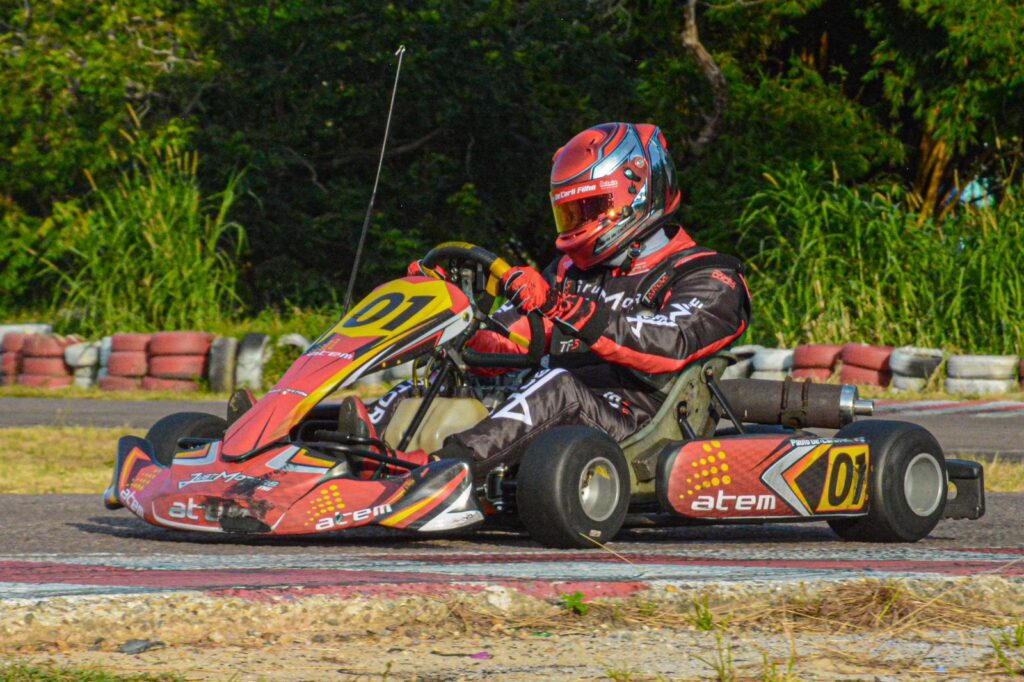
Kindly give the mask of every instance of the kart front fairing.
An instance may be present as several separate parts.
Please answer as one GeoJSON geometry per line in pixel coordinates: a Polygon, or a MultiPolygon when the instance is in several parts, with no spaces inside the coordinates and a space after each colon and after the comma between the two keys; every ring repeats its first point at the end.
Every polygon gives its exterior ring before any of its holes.
{"type": "Polygon", "coordinates": [[[198,531],[288,534],[329,532],[373,524],[408,530],[437,531],[470,526],[483,519],[473,494],[468,465],[454,461],[435,462],[400,475],[366,480],[353,475],[348,463],[292,441],[296,426],[328,395],[368,373],[424,355],[462,333],[472,320],[469,298],[453,284],[428,277],[406,277],[378,287],[308,349],[273,388],[230,426],[222,440],[178,451],[169,466],[158,461],[151,442],[130,435],[121,439],[112,484],[106,495],[108,506],[125,506],[151,524],[198,531]]]}

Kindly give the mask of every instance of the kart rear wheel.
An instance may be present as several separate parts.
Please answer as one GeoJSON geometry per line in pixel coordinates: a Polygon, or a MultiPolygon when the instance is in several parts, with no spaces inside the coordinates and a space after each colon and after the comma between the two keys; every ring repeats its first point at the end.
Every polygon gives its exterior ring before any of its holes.
{"type": "Polygon", "coordinates": [[[531,537],[542,545],[555,548],[594,548],[596,541],[603,543],[612,540],[621,527],[626,515],[630,494],[630,476],[626,460],[619,445],[606,434],[588,427],[563,425],[541,434],[527,449],[519,466],[516,491],[517,513],[531,537]]]}
{"type": "Polygon", "coordinates": [[[828,520],[829,525],[841,537],[847,540],[870,542],[915,542],[927,536],[942,518],[947,497],[947,476],[944,456],[941,447],[932,434],[920,426],[902,422],[871,420],[850,424],[839,431],[836,437],[865,437],[870,445],[870,466],[868,488],[868,515],[863,517],[828,520]]]}
{"type": "Polygon", "coordinates": [[[179,439],[188,437],[197,438],[222,438],[227,428],[227,422],[221,417],[204,413],[183,412],[169,415],[155,422],[146,434],[146,438],[153,446],[157,462],[164,466],[170,466],[176,453],[179,449],[177,444],[179,439]]]}

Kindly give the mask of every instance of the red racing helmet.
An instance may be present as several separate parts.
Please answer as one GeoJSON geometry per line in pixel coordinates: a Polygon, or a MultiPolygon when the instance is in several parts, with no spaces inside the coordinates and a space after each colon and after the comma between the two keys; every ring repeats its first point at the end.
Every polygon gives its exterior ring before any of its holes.
{"type": "Polygon", "coordinates": [[[554,154],[551,178],[551,200],[558,234],[556,248],[570,257],[576,266],[585,269],[610,259],[647,235],[678,208],[681,198],[673,163],[668,153],[666,141],[658,126],[647,124],[607,123],[592,127],[578,134],[554,154]]]}

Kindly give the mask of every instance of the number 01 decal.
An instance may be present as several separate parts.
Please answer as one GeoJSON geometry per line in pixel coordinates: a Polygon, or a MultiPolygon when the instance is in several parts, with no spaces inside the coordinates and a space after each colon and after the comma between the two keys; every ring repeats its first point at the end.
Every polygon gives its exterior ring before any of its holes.
{"type": "Polygon", "coordinates": [[[396,280],[380,287],[353,307],[352,312],[347,315],[332,329],[332,333],[353,337],[380,337],[400,333],[451,308],[453,303],[446,284],[440,281],[412,283],[402,280],[396,280]]]}
{"type": "Polygon", "coordinates": [[[828,453],[828,466],[825,478],[825,486],[815,513],[860,511],[865,506],[869,463],[869,450],[867,445],[834,446],[828,453]]]}

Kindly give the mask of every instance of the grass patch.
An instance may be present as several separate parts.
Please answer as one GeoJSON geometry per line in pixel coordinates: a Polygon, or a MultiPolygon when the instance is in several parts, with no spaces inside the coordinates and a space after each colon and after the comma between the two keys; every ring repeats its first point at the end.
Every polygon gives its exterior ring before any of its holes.
{"type": "Polygon", "coordinates": [[[179,675],[163,674],[153,675],[148,673],[123,675],[87,668],[66,668],[54,666],[40,666],[15,663],[8,665],[0,664],[0,682],[172,682],[185,679],[179,675]]]}
{"type": "Polygon", "coordinates": [[[986,492],[1004,492],[1017,493],[1024,492],[1024,461],[1009,461],[998,457],[990,461],[975,457],[968,456],[959,458],[982,463],[984,468],[984,480],[986,492]]]}
{"type": "Polygon", "coordinates": [[[115,458],[118,439],[124,435],[144,435],[145,431],[126,428],[64,427],[19,427],[0,429],[0,471],[5,472],[0,478],[0,494],[89,493],[101,493],[109,483],[115,458]]]}
{"type": "Polygon", "coordinates": [[[164,391],[103,391],[98,388],[86,389],[72,386],[64,388],[48,389],[23,386],[9,386],[0,388],[0,398],[33,398],[111,400],[146,401],[166,400],[185,401],[210,401],[227,400],[230,394],[205,392],[183,393],[164,391]]]}

